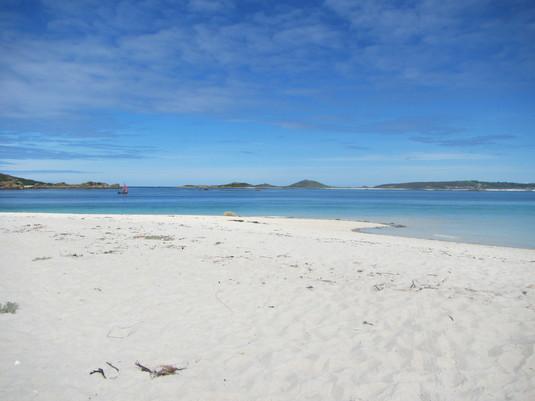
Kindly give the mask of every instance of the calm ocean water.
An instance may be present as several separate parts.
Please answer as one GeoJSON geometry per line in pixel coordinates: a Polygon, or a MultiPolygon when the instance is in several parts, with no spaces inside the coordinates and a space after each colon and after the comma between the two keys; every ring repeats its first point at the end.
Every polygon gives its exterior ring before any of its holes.
{"type": "Polygon", "coordinates": [[[239,215],[252,216],[275,216],[313,218],[331,218],[372,221],[404,226],[367,231],[384,234],[535,249],[535,192],[494,192],[438,191],[356,190],[269,189],[265,190],[207,190],[172,188],[131,187],[128,195],[118,195],[116,190],[48,190],[0,191],[0,212],[96,213],[109,214],[188,214],[221,215],[226,211],[232,211],[239,215]]]}

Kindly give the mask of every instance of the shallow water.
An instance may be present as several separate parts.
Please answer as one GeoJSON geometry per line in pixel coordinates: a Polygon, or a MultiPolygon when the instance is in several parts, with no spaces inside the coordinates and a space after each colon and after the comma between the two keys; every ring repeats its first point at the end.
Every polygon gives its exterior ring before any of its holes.
{"type": "Polygon", "coordinates": [[[256,190],[252,189],[208,190],[173,188],[131,187],[128,195],[118,195],[116,190],[48,190],[0,191],[0,212],[92,213],[113,214],[186,214],[221,215],[226,211],[232,211],[239,215],[254,216],[276,216],[310,218],[331,218],[374,221],[399,226],[367,231],[394,235],[535,249],[535,192],[419,191],[334,189],[330,190],[288,189],[276,189],[256,190]]]}

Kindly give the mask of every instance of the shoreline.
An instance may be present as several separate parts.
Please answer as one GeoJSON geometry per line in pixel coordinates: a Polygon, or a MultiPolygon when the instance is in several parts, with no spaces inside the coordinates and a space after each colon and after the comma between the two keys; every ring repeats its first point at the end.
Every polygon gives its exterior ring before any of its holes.
{"type": "MultiPolygon", "coordinates": [[[[277,216],[253,216],[237,215],[233,217],[245,219],[302,220],[323,221],[327,222],[334,221],[355,223],[355,225],[363,224],[363,227],[354,227],[351,231],[367,235],[380,235],[390,237],[455,243],[518,249],[535,250],[535,246],[510,244],[501,244],[491,241],[474,240],[468,241],[458,236],[453,236],[445,234],[425,233],[419,233],[417,228],[417,230],[407,234],[392,231],[392,228],[396,230],[410,228],[404,224],[392,222],[388,223],[358,219],[319,217],[277,216]]],[[[220,215],[186,214],[176,214],[162,213],[158,214],[136,213],[83,213],[61,212],[32,212],[22,211],[4,212],[0,211],[0,216],[4,214],[19,214],[52,215],[67,216],[65,215],[80,216],[169,216],[175,217],[224,218],[230,218],[220,215]]],[[[409,218],[417,221],[419,219],[409,218]]]]}
{"type": "Polygon", "coordinates": [[[2,272],[0,303],[14,302],[20,306],[15,314],[0,314],[3,338],[0,344],[0,398],[7,401],[78,399],[129,401],[170,400],[233,400],[330,400],[417,399],[494,400],[535,398],[535,250],[530,250],[407,238],[354,232],[355,221],[226,216],[0,213],[2,272]],[[155,371],[165,364],[184,369],[165,377],[153,377],[140,369],[136,362],[155,371]]]}

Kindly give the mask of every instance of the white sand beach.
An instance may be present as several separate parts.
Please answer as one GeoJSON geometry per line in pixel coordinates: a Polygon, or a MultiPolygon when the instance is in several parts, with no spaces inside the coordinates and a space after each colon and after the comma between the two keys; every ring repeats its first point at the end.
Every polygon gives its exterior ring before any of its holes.
{"type": "Polygon", "coordinates": [[[48,400],[112,400],[293,401],[444,400],[535,400],[535,250],[485,246],[358,233],[351,230],[374,225],[353,221],[197,216],[79,215],[54,214],[0,213],[0,303],[15,302],[20,305],[15,314],[0,313],[0,401],[48,400]],[[170,375],[156,377],[136,366],[136,362],[156,372],[163,364],[185,369],[170,375]]]}

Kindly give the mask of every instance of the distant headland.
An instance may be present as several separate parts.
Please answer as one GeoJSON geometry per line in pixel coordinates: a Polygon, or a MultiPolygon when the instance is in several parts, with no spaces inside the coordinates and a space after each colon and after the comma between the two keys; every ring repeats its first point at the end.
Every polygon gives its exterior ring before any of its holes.
{"type": "Polygon", "coordinates": [[[432,182],[414,182],[395,184],[385,184],[373,187],[376,189],[393,189],[416,190],[466,190],[470,191],[503,190],[516,190],[533,191],[535,188],[535,183],[528,183],[524,184],[520,183],[504,182],[484,182],[472,180],[473,181],[454,181],[432,182]]]}
{"type": "Polygon", "coordinates": [[[59,183],[47,183],[39,181],[17,177],[12,176],[0,173],[0,189],[118,189],[122,187],[118,184],[112,184],[112,185],[100,182],[89,181],[81,184],[67,184],[63,182],[59,183]]]}

